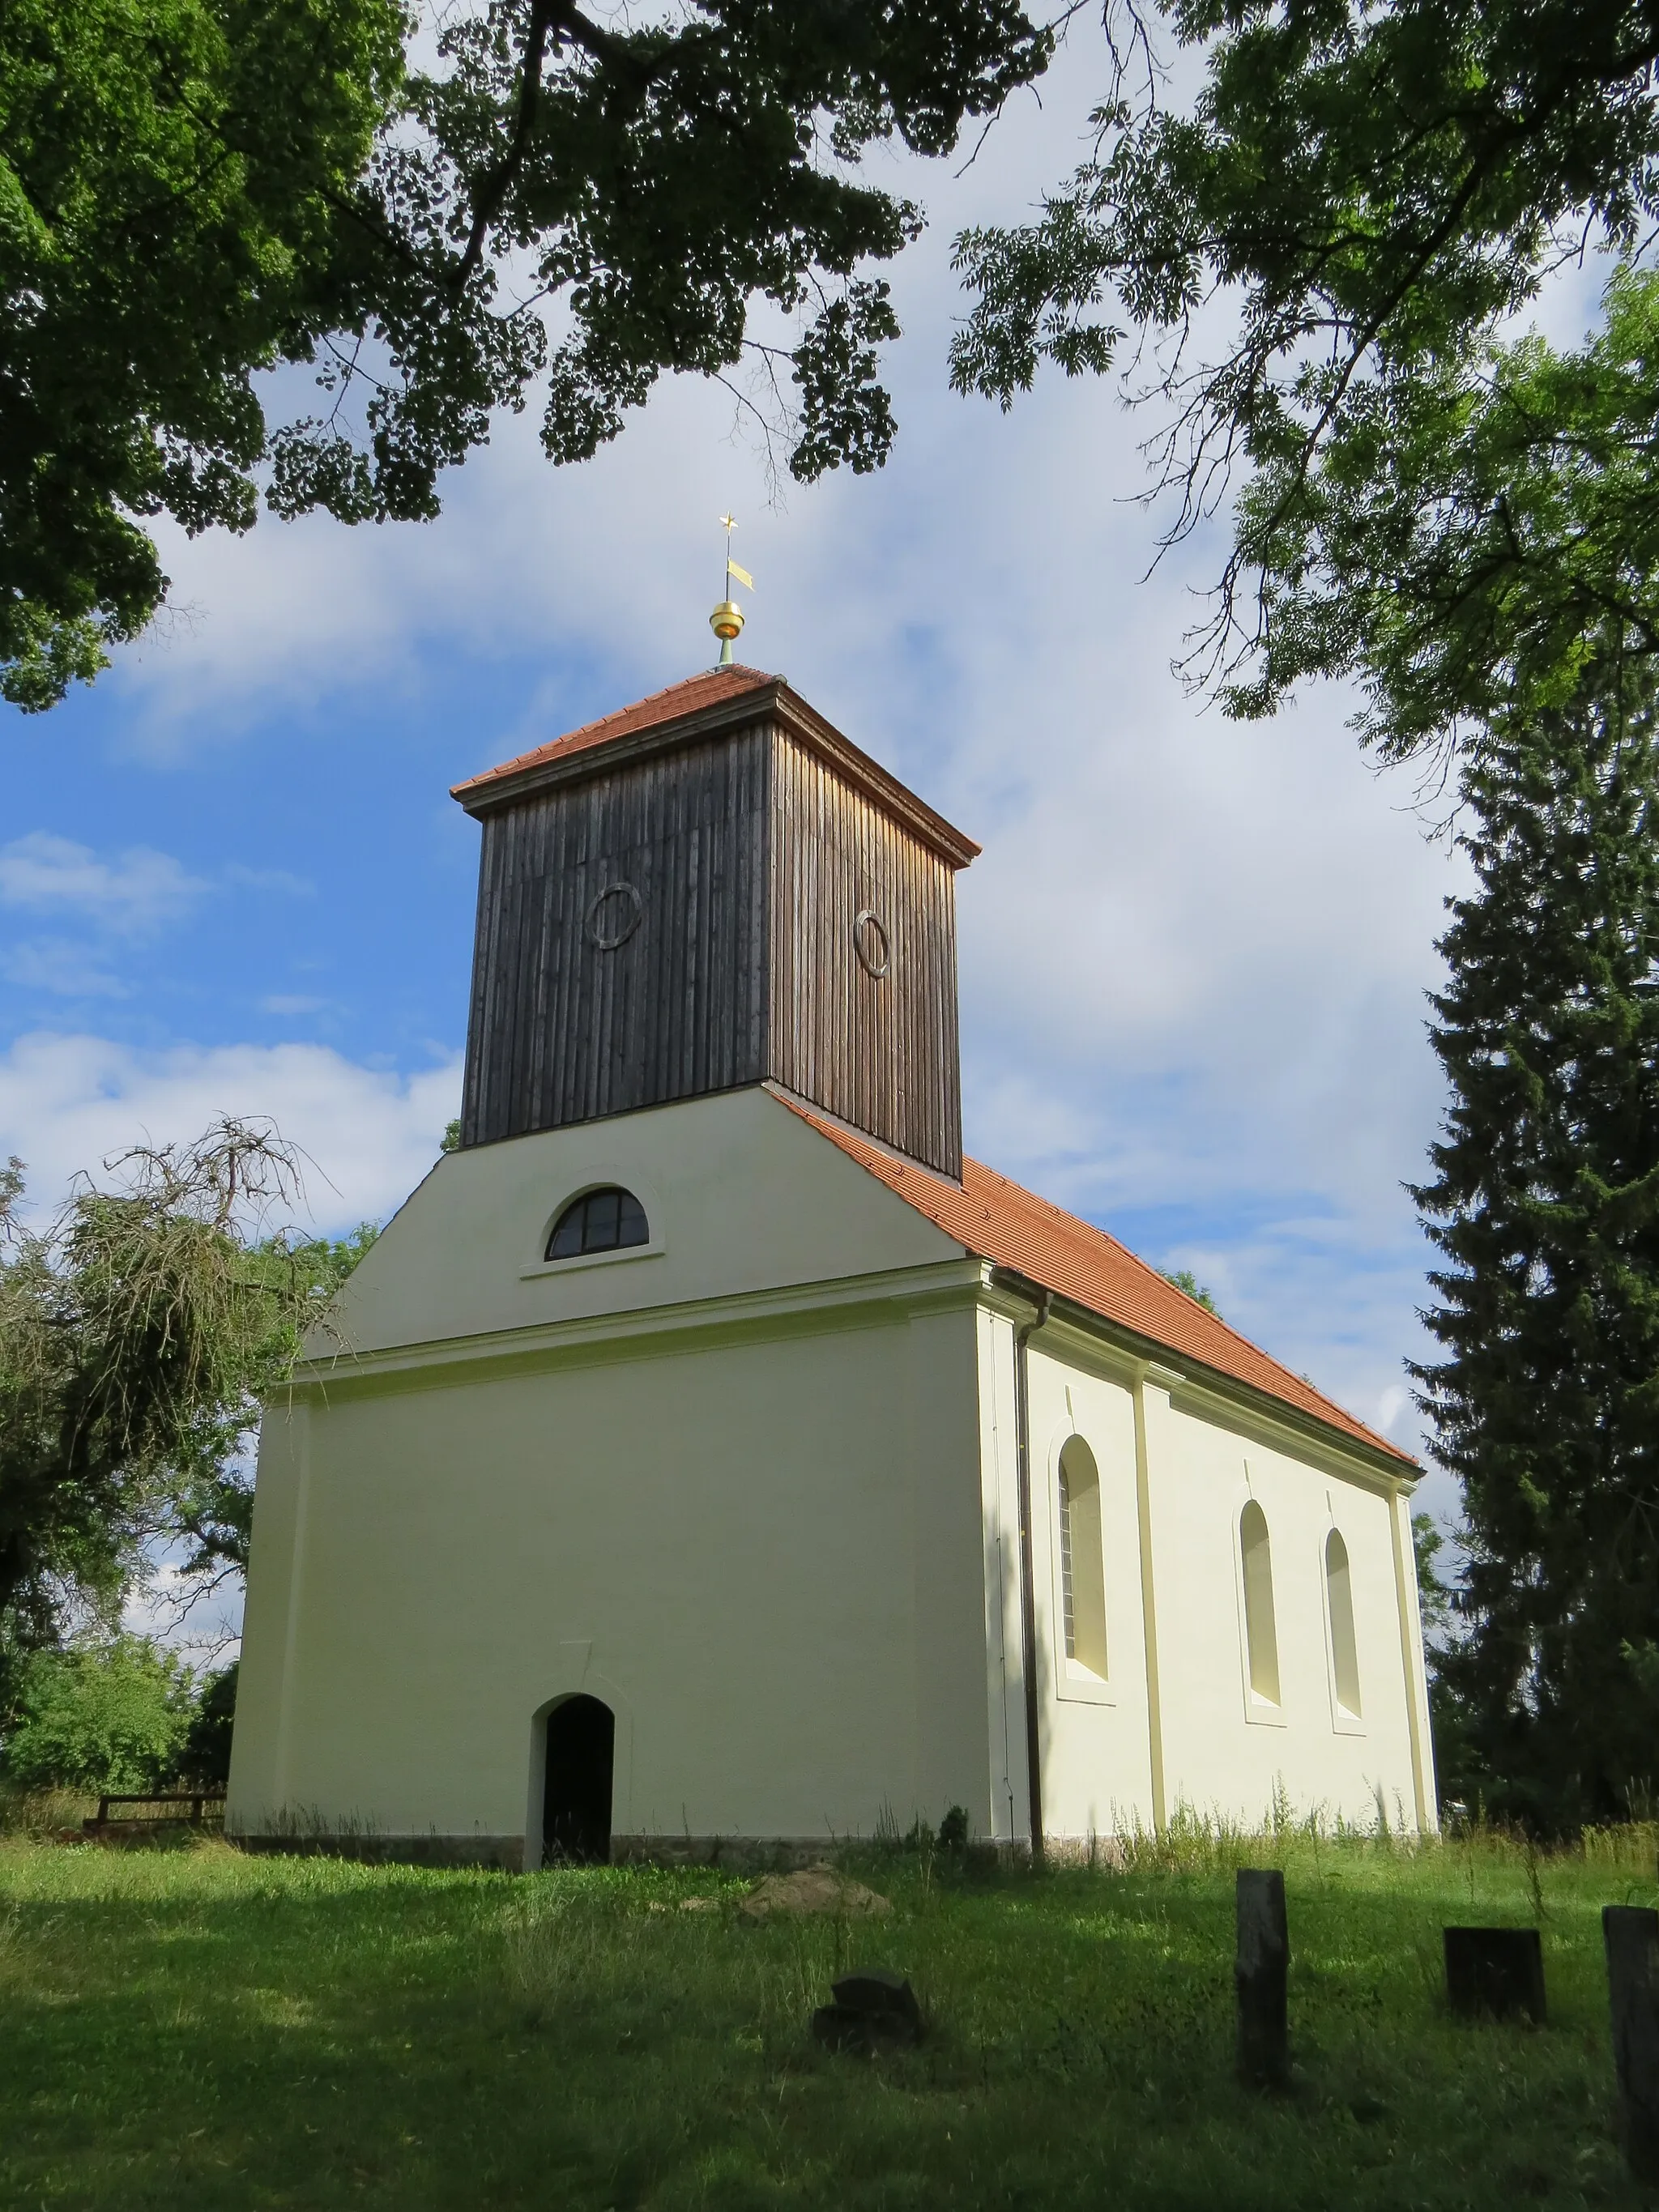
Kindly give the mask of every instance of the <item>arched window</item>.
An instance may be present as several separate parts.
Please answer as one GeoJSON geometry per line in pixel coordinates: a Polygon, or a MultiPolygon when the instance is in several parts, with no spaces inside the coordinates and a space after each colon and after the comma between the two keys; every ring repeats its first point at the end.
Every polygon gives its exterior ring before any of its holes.
{"type": "Polygon", "coordinates": [[[1261,1505],[1252,1498],[1243,1507],[1239,1524],[1249,1686],[1253,1697],[1277,1705],[1280,1698],[1269,1534],[1266,1516],[1261,1505]]]}
{"type": "Polygon", "coordinates": [[[1103,1680],[1108,1674],[1100,1483],[1097,1464],[1089,1447],[1080,1437],[1073,1436],[1061,1450],[1059,1470],[1059,1508],[1065,1655],[1067,1660],[1103,1680]]]}
{"type": "Polygon", "coordinates": [[[544,1257],[550,1261],[645,1244],[648,1240],[648,1226],[643,1206],[631,1193],[615,1186],[592,1190],[572,1201],[559,1215],[548,1241],[544,1257]]]}
{"type": "Polygon", "coordinates": [[[1340,1532],[1332,1528],[1325,1544],[1325,1571],[1335,1693],[1339,1709],[1351,1718],[1361,1716],[1361,1699],[1349,1560],[1346,1544],[1340,1532]]]}

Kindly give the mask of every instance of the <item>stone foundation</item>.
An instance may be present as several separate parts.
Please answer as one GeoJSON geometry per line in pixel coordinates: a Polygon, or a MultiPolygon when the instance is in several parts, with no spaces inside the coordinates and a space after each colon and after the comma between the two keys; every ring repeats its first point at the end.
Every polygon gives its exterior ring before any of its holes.
{"type": "Polygon", "coordinates": [[[332,1856],[370,1864],[402,1863],[438,1868],[477,1866],[514,1874],[523,1871],[524,1840],[521,1836],[483,1835],[402,1835],[295,1831],[258,1832],[227,1832],[227,1841],[252,1854],[332,1856]]]}
{"type": "Polygon", "coordinates": [[[788,1872],[835,1858],[839,1846],[825,1838],[744,1838],[733,1836],[702,1837],[662,1834],[613,1837],[611,1858],[613,1864],[712,1869],[742,1874],[788,1872]]]}
{"type": "MultiPolygon", "coordinates": [[[[265,1832],[227,1832],[227,1841],[250,1853],[334,1856],[366,1863],[404,1863],[430,1867],[482,1867],[516,1875],[525,1871],[523,1836],[448,1834],[399,1835],[359,1832],[332,1832],[297,1827],[265,1832]]],[[[611,1864],[715,1869],[738,1875],[790,1872],[820,1863],[835,1863],[844,1850],[860,1849],[859,1838],[702,1837],[678,1835],[617,1835],[611,1839],[611,1864]]],[[[1049,1838],[1047,1847],[1048,1863],[1121,1871],[1128,1856],[1123,1842],[1112,1838],[1049,1838]]],[[[988,1865],[1029,1862],[1029,1848],[1020,1844],[970,1845],[969,1860],[988,1865]]]]}
{"type": "MultiPolygon", "coordinates": [[[[299,1827],[261,1832],[230,1832],[228,1841],[248,1852],[336,1856],[368,1863],[405,1863],[437,1867],[484,1866],[514,1874],[524,1872],[524,1839],[521,1836],[424,1834],[405,1835],[302,1830],[299,1827]]],[[[611,1864],[710,1869],[746,1874],[793,1870],[835,1857],[837,1845],[821,1838],[698,1837],[682,1835],[617,1835],[611,1839],[611,1864]]]]}

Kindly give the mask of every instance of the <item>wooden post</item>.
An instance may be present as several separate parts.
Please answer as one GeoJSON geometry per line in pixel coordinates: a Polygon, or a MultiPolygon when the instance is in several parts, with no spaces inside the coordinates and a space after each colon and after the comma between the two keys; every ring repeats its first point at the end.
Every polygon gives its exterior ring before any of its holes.
{"type": "Polygon", "coordinates": [[[1283,1874],[1278,1870],[1238,1869],[1237,1876],[1237,1959],[1235,1972],[1238,2008],[1237,2063],[1241,2081],[1255,2088],[1281,2088],[1288,2085],[1290,2074],[1287,2011],[1288,1935],[1283,1874]]]}
{"type": "Polygon", "coordinates": [[[1618,2085],[1620,2132],[1632,2175],[1642,2185],[1659,2184],[1659,1912],[1638,1906],[1607,1906],[1601,1914],[1608,1979],[1613,2048],[1618,2085]]]}

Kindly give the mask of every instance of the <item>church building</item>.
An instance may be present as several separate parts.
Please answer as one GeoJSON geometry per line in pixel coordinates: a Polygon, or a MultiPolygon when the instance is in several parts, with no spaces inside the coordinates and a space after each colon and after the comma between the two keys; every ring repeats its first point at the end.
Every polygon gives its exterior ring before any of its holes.
{"type": "Polygon", "coordinates": [[[1409,1512],[1417,1464],[1097,1230],[962,1154],[954,887],[978,849],[775,677],[727,664],[472,779],[453,794],[482,826],[481,874],[459,1148],[441,1157],[361,1264],[262,1432],[228,1826],[250,1838],[331,1835],[397,1853],[532,1868],[550,1858],[809,1850],[965,1808],[973,1836],[1022,1851],[1162,1826],[1184,1808],[1258,1823],[1272,1806],[1430,1831],[1436,1807],[1409,1512]]]}

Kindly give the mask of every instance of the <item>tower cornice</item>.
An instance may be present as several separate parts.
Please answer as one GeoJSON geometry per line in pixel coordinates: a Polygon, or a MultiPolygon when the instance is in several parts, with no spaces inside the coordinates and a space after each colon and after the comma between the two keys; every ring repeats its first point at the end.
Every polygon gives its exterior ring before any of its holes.
{"type": "Polygon", "coordinates": [[[452,796],[471,814],[479,818],[542,793],[608,775],[626,765],[729,731],[774,721],[836,769],[841,777],[957,870],[971,863],[981,848],[864,752],[790,687],[785,677],[757,672],[721,670],[683,684],[452,787],[452,796]],[[733,685],[732,675],[750,679],[733,685]]]}

